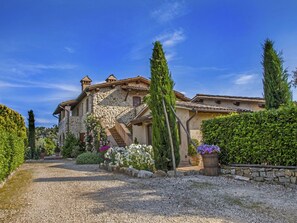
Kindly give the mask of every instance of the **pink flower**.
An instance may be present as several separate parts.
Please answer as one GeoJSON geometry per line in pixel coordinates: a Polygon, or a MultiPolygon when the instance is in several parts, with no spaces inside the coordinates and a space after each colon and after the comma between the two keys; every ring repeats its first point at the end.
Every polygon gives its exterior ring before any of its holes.
{"type": "Polygon", "coordinates": [[[98,151],[103,152],[107,151],[110,147],[110,146],[105,145],[107,146],[103,146],[98,149],[100,150],[98,151]]]}

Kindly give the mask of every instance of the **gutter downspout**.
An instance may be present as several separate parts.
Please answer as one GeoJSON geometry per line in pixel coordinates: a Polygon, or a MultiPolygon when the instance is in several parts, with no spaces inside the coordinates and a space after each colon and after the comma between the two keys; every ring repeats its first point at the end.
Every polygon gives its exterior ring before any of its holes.
{"type": "MultiPolygon", "coordinates": [[[[192,119],[197,115],[197,110],[192,109],[194,110],[191,111],[195,111],[194,115],[191,116],[186,122],[186,127],[188,132],[190,133],[189,124],[192,119]]],[[[193,145],[193,143],[190,137],[189,138],[189,134],[187,140],[189,146],[191,142],[193,145]]],[[[197,146],[198,145],[194,146],[197,147],[197,146]]]]}
{"type": "MultiPolygon", "coordinates": [[[[170,107],[176,118],[181,125],[188,137],[188,139],[190,139],[191,144],[195,146],[196,149],[197,146],[191,139],[189,131],[185,128],[183,124],[179,118],[171,105],[170,106],[170,107]]],[[[188,121],[192,119],[192,117],[188,120],[188,121]]],[[[195,109],[196,113],[195,116],[197,113],[197,112],[195,109]]]]}

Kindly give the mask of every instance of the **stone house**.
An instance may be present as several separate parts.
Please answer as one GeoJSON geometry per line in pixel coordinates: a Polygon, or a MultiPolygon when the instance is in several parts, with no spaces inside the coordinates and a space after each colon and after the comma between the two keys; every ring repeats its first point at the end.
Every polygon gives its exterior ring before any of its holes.
{"type": "MultiPolygon", "coordinates": [[[[104,83],[92,84],[92,80],[86,75],[81,81],[81,92],[76,99],[70,100],[60,103],[54,111],[54,115],[58,115],[59,121],[59,127],[58,136],[59,144],[63,145],[67,132],[71,132],[83,142],[86,131],[84,121],[87,114],[92,113],[101,120],[101,123],[105,129],[109,140],[113,146],[123,146],[131,144],[136,137],[138,143],[147,144],[152,144],[152,119],[149,108],[143,102],[144,95],[148,95],[150,80],[140,76],[119,80],[114,75],[110,75],[104,83]]],[[[180,93],[175,90],[176,100],[176,112],[181,122],[190,134],[191,138],[197,139],[201,141],[202,137],[201,130],[201,124],[203,120],[210,119],[220,115],[225,115],[234,112],[244,112],[257,111],[263,109],[265,102],[263,98],[213,95],[198,94],[191,99],[180,93]]],[[[188,152],[189,138],[179,122],[178,124],[180,141],[181,165],[188,163],[188,152]]]]}
{"type": "MultiPolygon", "coordinates": [[[[105,81],[104,83],[94,84],[92,86],[92,80],[86,75],[81,81],[81,92],[76,99],[66,101],[59,104],[53,113],[59,120],[59,127],[58,136],[59,144],[63,145],[67,132],[71,132],[82,141],[84,140],[84,136],[86,131],[84,121],[87,114],[91,113],[98,117],[106,131],[108,138],[112,145],[124,146],[132,143],[132,136],[131,129],[127,128],[127,124],[136,117],[136,115],[145,105],[143,101],[144,96],[148,94],[150,80],[140,76],[119,80],[114,75],[110,75],[105,81]]],[[[184,101],[188,101],[191,100],[177,91],[175,92],[177,100],[184,101]]]]}
{"type": "MultiPolygon", "coordinates": [[[[243,97],[208,95],[197,94],[191,101],[176,101],[176,113],[181,122],[178,122],[178,126],[180,141],[180,156],[181,160],[180,165],[187,165],[189,161],[188,152],[188,147],[190,143],[190,139],[182,128],[181,123],[185,127],[191,138],[197,139],[201,142],[202,139],[201,124],[203,120],[211,119],[218,116],[228,114],[234,112],[248,112],[262,110],[265,102],[262,98],[243,97]]],[[[152,117],[149,109],[146,105],[129,124],[131,126],[133,134],[133,139],[136,138],[142,144],[152,144],[152,117]]]]}

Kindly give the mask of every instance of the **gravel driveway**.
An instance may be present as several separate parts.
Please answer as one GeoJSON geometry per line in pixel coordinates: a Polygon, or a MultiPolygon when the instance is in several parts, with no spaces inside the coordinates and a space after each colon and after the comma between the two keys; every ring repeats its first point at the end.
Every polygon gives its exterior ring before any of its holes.
{"type": "Polygon", "coordinates": [[[54,161],[41,163],[25,163],[17,173],[0,192],[0,222],[72,222],[173,222],[282,222],[297,222],[297,187],[285,187],[278,185],[271,185],[260,183],[243,182],[223,177],[187,176],[175,178],[138,179],[99,170],[97,165],[77,165],[69,161],[54,161]],[[6,198],[10,192],[9,199],[6,198]]]}

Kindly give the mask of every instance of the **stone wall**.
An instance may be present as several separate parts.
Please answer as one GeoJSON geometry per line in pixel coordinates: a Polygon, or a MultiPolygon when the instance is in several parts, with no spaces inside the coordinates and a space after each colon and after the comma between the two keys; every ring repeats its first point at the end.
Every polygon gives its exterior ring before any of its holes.
{"type": "Polygon", "coordinates": [[[274,166],[267,166],[245,165],[243,166],[223,166],[221,169],[221,173],[227,175],[231,175],[238,178],[238,179],[247,180],[251,180],[259,182],[281,183],[282,184],[297,184],[297,167],[274,166]]]}
{"type": "Polygon", "coordinates": [[[131,95],[128,95],[127,99],[125,100],[127,92],[122,90],[120,86],[117,86],[113,88],[100,88],[100,90],[93,95],[93,113],[98,117],[99,117],[102,123],[106,128],[112,128],[115,124],[115,120],[117,119],[121,122],[126,124],[135,117],[135,110],[132,103],[131,95]]]}
{"type": "Polygon", "coordinates": [[[79,138],[79,134],[81,129],[81,118],[77,116],[72,116],[70,117],[69,118],[69,128],[70,132],[76,136],[78,138],[79,138]]]}

